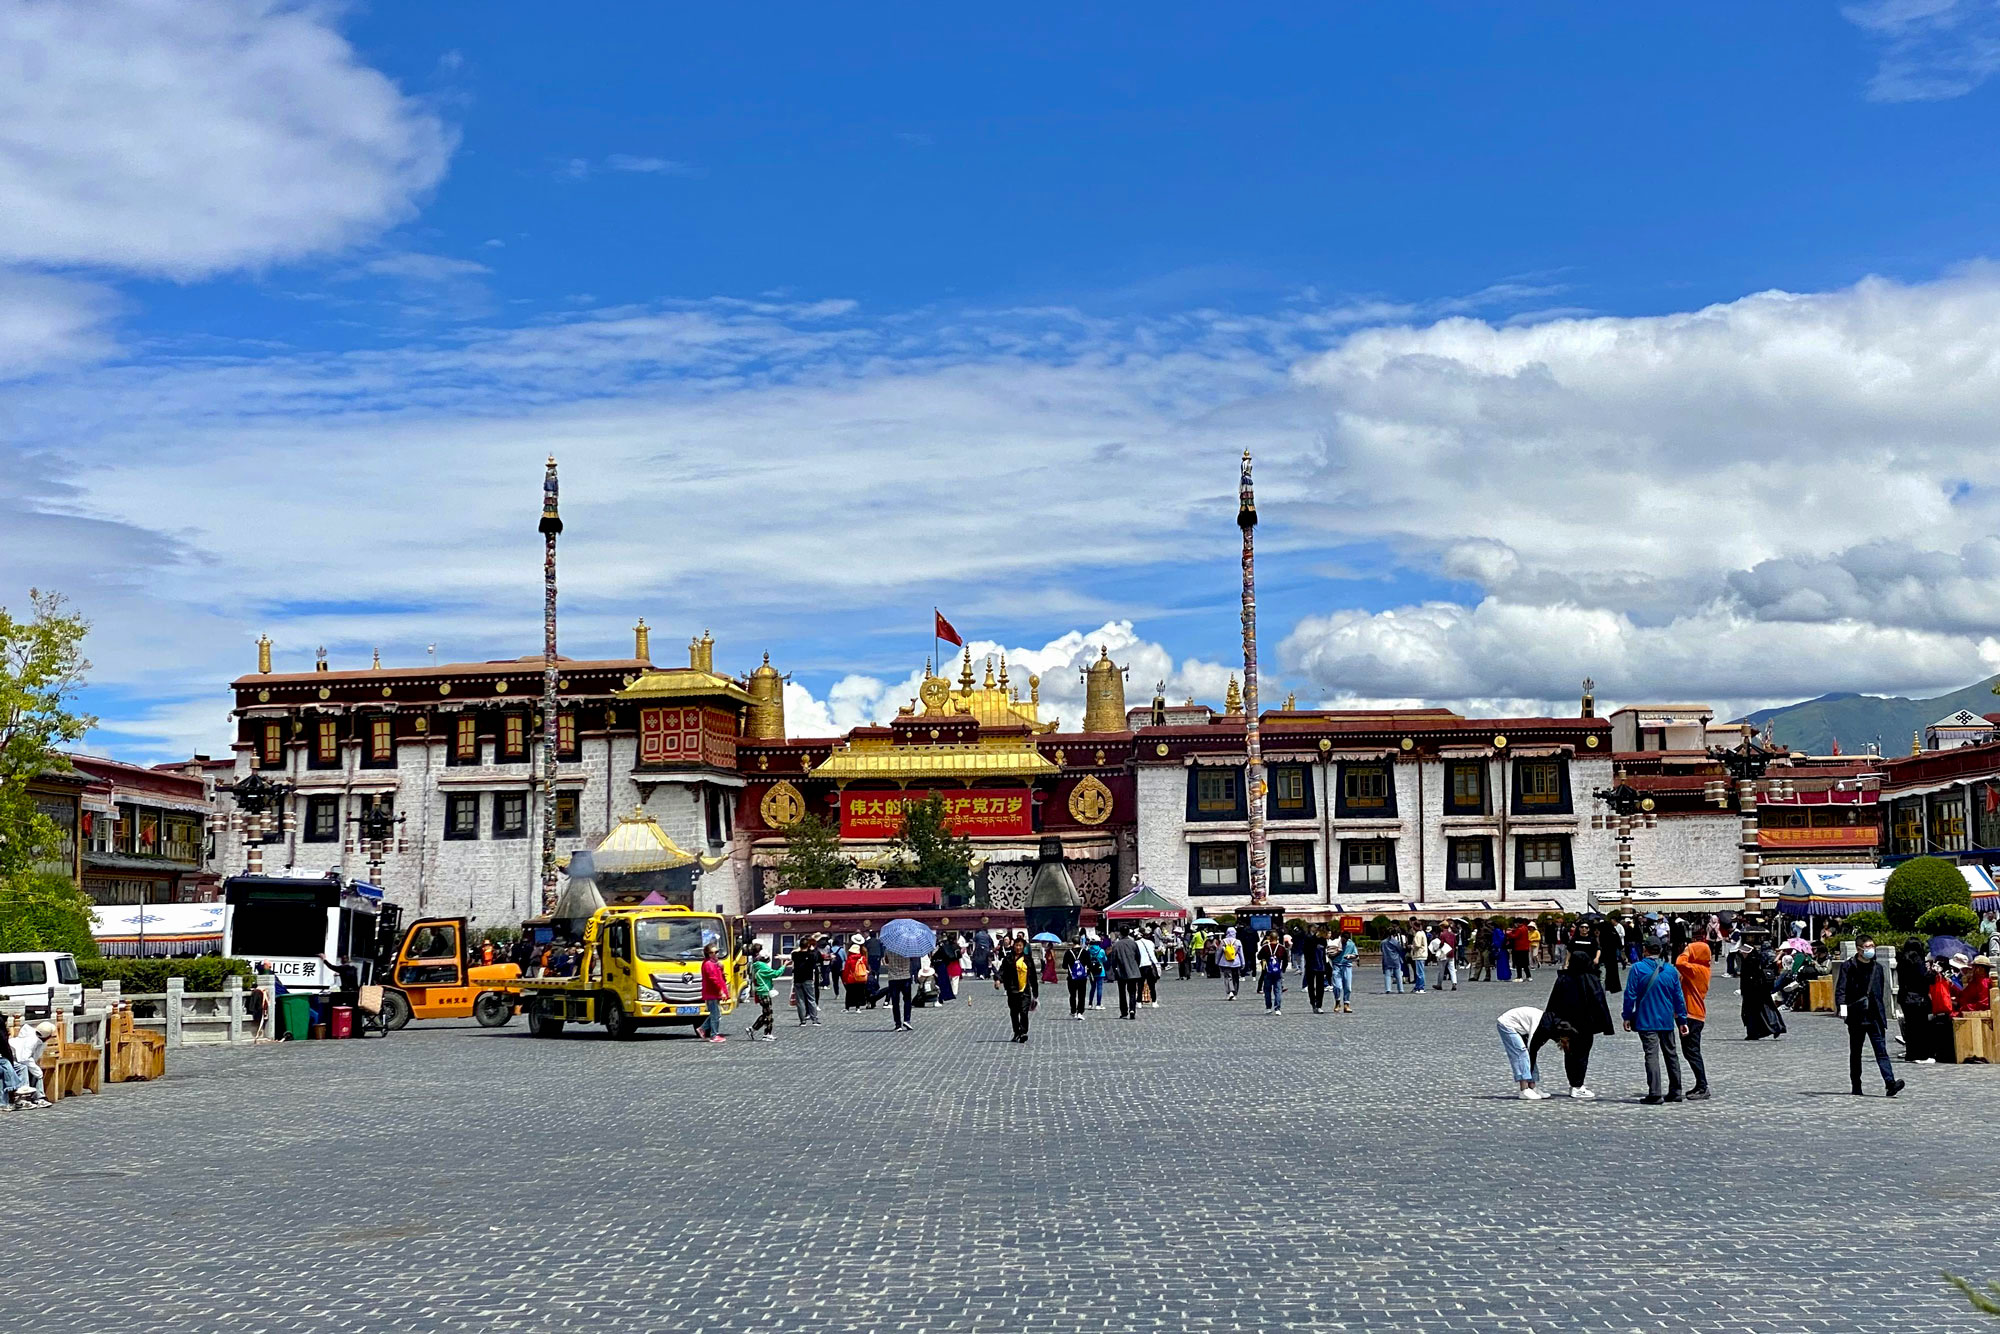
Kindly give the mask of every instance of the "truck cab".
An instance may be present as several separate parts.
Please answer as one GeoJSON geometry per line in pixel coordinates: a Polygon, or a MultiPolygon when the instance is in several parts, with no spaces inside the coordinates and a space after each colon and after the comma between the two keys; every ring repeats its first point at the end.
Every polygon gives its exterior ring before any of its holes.
{"type": "Polygon", "coordinates": [[[630,1038],[639,1027],[697,1026],[707,1014],[701,995],[701,968],[705,946],[714,945],[728,983],[723,1009],[729,1012],[747,979],[746,938],[738,923],[721,916],[667,904],[605,907],[594,913],[584,927],[578,975],[564,978],[527,978],[514,983],[522,992],[533,1035],[557,1036],[568,1023],[601,1023],[614,1038],[630,1038]]]}

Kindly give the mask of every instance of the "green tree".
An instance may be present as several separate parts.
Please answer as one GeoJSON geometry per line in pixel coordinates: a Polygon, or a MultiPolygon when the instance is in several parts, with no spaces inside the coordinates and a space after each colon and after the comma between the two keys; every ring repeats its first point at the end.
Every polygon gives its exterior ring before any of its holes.
{"type": "Polygon", "coordinates": [[[1943,904],[1925,911],[1916,921],[1915,928],[1918,932],[1928,936],[1944,935],[1970,937],[1978,927],[1979,917],[1970,907],[1956,904],[1943,904]]]}
{"type": "Polygon", "coordinates": [[[792,889],[844,888],[850,883],[854,868],[852,862],[843,854],[837,827],[830,821],[812,814],[806,814],[785,830],[785,852],[773,870],[781,888],[792,889]]]}
{"type": "Polygon", "coordinates": [[[1897,866],[1889,875],[1885,889],[1883,911],[1898,930],[1913,931],[1918,918],[1931,908],[1946,904],[1970,907],[1970,891],[1960,869],[1950,862],[1937,857],[1916,857],[1897,866]]]}
{"type": "Polygon", "coordinates": [[[903,823],[889,850],[891,860],[897,864],[883,874],[886,885],[940,887],[949,902],[963,902],[970,896],[973,850],[969,839],[953,834],[943,799],[935,794],[906,810],[903,823]]]}
{"type": "Polygon", "coordinates": [[[97,951],[89,933],[90,904],[67,876],[51,874],[45,864],[59,845],[59,830],[36,807],[27,785],[36,775],[69,767],[59,748],[78,741],[97,720],[72,706],[89,667],[80,650],[89,626],[59,595],[29,590],[30,615],[21,619],[0,606],[0,937],[6,949],[59,949],[92,956],[97,951]]]}

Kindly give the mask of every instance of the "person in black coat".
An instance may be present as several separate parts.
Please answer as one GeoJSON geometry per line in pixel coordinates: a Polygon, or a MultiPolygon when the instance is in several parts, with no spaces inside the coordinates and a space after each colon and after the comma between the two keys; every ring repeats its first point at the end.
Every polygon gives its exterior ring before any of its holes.
{"type": "Polygon", "coordinates": [[[1778,966],[1774,955],[1767,943],[1753,950],[1746,948],[1742,951],[1739,980],[1742,1018],[1746,1031],[1744,1040],[1753,1041],[1766,1037],[1781,1038],[1787,1030],[1786,1023],[1773,998],[1778,982],[1778,966]]]}
{"type": "Polygon", "coordinates": [[[1005,991],[1013,1034],[1012,1041],[1025,1044],[1029,1039],[1029,1017],[1033,1002],[1032,980],[1035,974],[1024,940],[1011,941],[997,962],[996,985],[1005,991]]]}
{"type": "Polygon", "coordinates": [[[1588,1099],[1596,1097],[1586,1086],[1587,1069],[1595,1037],[1614,1033],[1604,988],[1599,977],[1593,951],[1587,948],[1573,948],[1557,978],[1530,1047],[1531,1062],[1541,1046],[1556,1038],[1559,1025],[1567,1025],[1569,1041],[1565,1050],[1566,1074],[1573,1098],[1588,1099]]]}
{"type": "Polygon", "coordinates": [[[1331,973],[1327,937],[1321,932],[1312,932],[1306,936],[1302,947],[1304,956],[1303,966],[1304,978],[1308,999],[1314,1013],[1322,1013],[1325,992],[1331,973]]]}
{"type": "Polygon", "coordinates": [[[1141,973],[1141,956],[1137,945],[1131,938],[1129,929],[1121,929],[1109,950],[1111,970],[1117,984],[1121,1010],[1120,1019],[1135,1020],[1139,1001],[1141,973]]]}
{"type": "Polygon", "coordinates": [[[1877,960],[1874,939],[1864,936],[1857,940],[1857,954],[1839,969],[1835,990],[1835,1003],[1838,1014],[1847,1022],[1849,1042],[1849,1069],[1852,1094],[1862,1096],[1861,1049],[1864,1038],[1871,1044],[1888,1097],[1894,1098],[1906,1085],[1896,1077],[1884,1043],[1888,1016],[1886,972],[1877,960]]]}
{"type": "Polygon", "coordinates": [[[1597,951],[1603,972],[1603,989],[1610,992],[1617,992],[1621,989],[1620,972],[1620,963],[1622,955],[1622,937],[1616,925],[1607,917],[1600,920],[1597,925],[1597,951]]]}
{"type": "Polygon", "coordinates": [[[1902,1029],[1905,1045],[1905,1061],[1915,1063],[1937,1056],[1933,1049],[1927,952],[1922,941],[1912,938],[1898,947],[1896,972],[1898,1001],[1903,1014],[1902,1029]]]}

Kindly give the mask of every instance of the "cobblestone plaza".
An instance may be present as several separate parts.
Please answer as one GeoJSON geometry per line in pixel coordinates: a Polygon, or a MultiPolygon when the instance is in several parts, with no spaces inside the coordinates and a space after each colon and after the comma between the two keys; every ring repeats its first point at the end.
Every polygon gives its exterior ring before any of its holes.
{"type": "Polygon", "coordinates": [[[1361,995],[1354,1015],[1314,1016],[1297,996],[1280,1019],[1206,981],[1166,984],[1163,1005],[1129,1024],[1102,1010],[1075,1024],[1051,994],[1024,1049],[1010,1044],[1001,997],[975,988],[970,1004],[917,1012],[915,1032],[892,1034],[887,1011],[829,1012],[823,1029],[781,1026],[778,1044],[701,1045],[676,1033],[614,1044],[594,1030],[540,1042],[522,1029],[420,1024],[387,1040],[177,1052],[169,1078],[6,1118],[0,1231],[17,1263],[0,1303],[11,1324],[74,1331],[728,1331],[1269,1329],[1464,1330],[1974,1330],[1982,1325],[1938,1271],[2000,1276],[2000,1241],[1987,1188],[2000,1070],[1914,1067],[1901,1100],[1847,1095],[1844,1038],[1835,1020],[1801,1016],[1784,1044],[1741,1042],[1732,981],[1718,982],[1710,1060],[1715,1102],[1644,1108],[1638,1042],[1626,1034],[1600,1044],[1591,1080],[1603,1101],[1516,1101],[1493,1027],[1496,1012],[1543,997],[1541,980],[1419,996],[1361,995]]]}

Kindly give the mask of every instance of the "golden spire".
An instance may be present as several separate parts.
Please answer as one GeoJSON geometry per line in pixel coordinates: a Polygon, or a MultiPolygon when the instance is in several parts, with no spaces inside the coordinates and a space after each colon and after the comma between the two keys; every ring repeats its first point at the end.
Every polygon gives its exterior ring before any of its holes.
{"type": "Polygon", "coordinates": [[[982,687],[987,690],[994,690],[996,686],[993,655],[987,654],[985,661],[985,674],[982,687]]]}
{"type": "Polygon", "coordinates": [[[1296,693],[1289,691],[1285,701],[1284,709],[1288,712],[1295,711],[1297,706],[1296,699],[1296,693]]]}
{"type": "Polygon", "coordinates": [[[1007,691],[1009,684],[1009,677],[1004,650],[1000,657],[1000,664],[998,678],[998,686],[1003,691],[1007,691]]]}
{"type": "Polygon", "coordinates": [[[974,678],[969,648],[965,648],[963,652],[960,683],[962,689],[969,692],[974,684],[974,678]]]}
{"type": "Polygon", "coordinates": [[[373,651],[371,670],[380,670],[381,666],[379,648],[373,651]]]}
{"type": "Polygon", "coordinates": [[[634,628],[635,640],[635,659],[650,662],[650,630],[643,616],[638,619],[634,628]]]}
{"type": "Polygon", "coordinates": [[[1227,687],[1225,698],[1225,714],[1233,716],[1241,713],[1243,709],[1243,698],[1237,677],[1233,673],[1227,687]]]}
{"type": "Polygon", "coordinates": [[[1029,678],[1030,702],[1035,705],[1039,705],[1039,688],[1041,679],[1038,674],[1031,674],[1029,678]]]}
{"type": "Polygon", "coordinates": [[[1921,740],[1919,731],[1913,730],[1911,752],[1912,756],[1922,754],[1921,740]]]}
{"type": "Polygon", "coordinates": [[[257,642],[258,655],[257,659],[258,665],[257,671],[261,674],[269,674],[272,670],[272,643],[267,634],[261,634],[257,642]]]}

